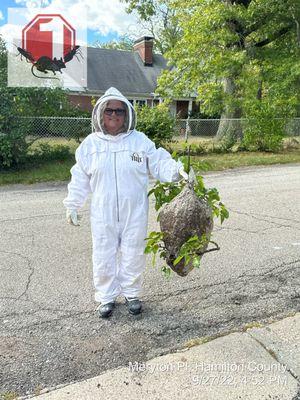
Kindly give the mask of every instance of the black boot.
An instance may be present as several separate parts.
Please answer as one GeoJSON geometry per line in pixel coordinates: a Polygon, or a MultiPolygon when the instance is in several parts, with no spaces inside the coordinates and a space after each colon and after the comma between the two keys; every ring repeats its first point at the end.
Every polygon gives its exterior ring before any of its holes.
{"type": "Polygon", "coordinates": [[[99,306],[99,316],[102,318],[106,318],[110,317],[112,313],[115,306],[115,302],[110,302],[99,306]]]}
{"type": "Polygon", "coordinates": [[[141,313],[142,309],[142,304],[140,300],[136,297],[131,298],[129,297],[127,298],[125,297],[126,304],[128,309],[131,314],[136,315],[141,313]]]}

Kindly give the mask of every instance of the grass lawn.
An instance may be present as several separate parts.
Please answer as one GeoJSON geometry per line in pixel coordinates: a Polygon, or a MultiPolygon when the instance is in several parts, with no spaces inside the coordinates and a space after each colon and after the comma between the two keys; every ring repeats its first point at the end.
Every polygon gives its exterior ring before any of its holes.
{"type": "MultiPolygon", "coordinates": [[[[300,163],[300,146],[293,148],[285,145],[286,149],[278,153],[254,152],[242,152],[218,154],[211,153],[197,156],[192,156],[192,164],[202,161],[209,163],[209,167],[208,171],[215,171],[247,166],[252,166],[276,164],[296,163],[300,163]]],[[[38,165],[27,166],[19,171],[0,171],[0,185],[17,183],[30,184],[39,182],[56,181],[68,181],[70,178],[70,169],[73,165],[75,161],[74,157],[64,161],[54,161],[42,163],[38,165]]],[[[54,141],[48,141],[52,144],[70,144],[73,153],[78,145],[75,141],[68,141],[63,139],[59,139],[54,141]]],[[[191,138],[188,143],[196,143],[212,141],[211,139],[195,138],[191,138]]],[[[184,140],[180,140],[176,145],[177,149],[182,148],[184,140]]]]}
{"type": "Polygon", "coordinates": [[[210,164],[209,170],[216,171],[246,166],[270,165],[273,164],[300,163],[300,149],[294,149],[296,150],[285,151],[278,153],[254,152],[240,152],[236,153],[216,154],[212,154],[201,156],[194,156],[192,163],[196,161],[204,161],[210,164]]]}
{"type": "Polygon", "coordinates": [[[39,182],[56,181],[65,181],[70,179],[70,169],[75,162],[73,158],[71,160],[61,161],[48,162],[38,165],[32,166],[28,166],[24,168],[19,171],[10,171],[6,172],[0,171],[0,185],[15,184],[19,183],[26,184],[31,184],[39,182]]]}
{"type": "MultiPolygon", "coordinates": [[[[183,149],[185,145],[191,145],[200,146],[205,149],[208,149],[214,146],[218,147],[218,142],[211,137],[207,136],[203,136],[199,137],[195,136],[190,136],[187,143],[185,142],[184,137],[177,136],[173,138],[174,142],[170,144],[171,149],[176,151],[181,150],[183,149]]],[[[291,148],[296,148],[296,147],[300,148],[300,136],[290,136],[283,139],[283,145],[284,149],[291,148]]]]}

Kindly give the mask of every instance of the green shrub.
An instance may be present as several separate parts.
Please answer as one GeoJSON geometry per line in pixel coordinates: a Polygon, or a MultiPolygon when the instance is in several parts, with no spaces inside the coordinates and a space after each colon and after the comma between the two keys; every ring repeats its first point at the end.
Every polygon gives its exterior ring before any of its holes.
{"type": "Polygon", "coordinates": [[[0,134],[0,169],[4,170],[11,169],[17,169],[26,164],[30,164],[41,163],[54,160],[61,161],[69,159],[74,156],[67,145],[51,145],[47,143],[39,143],[34,149],[30,148],[31,142],[27,142],[24,135],[19,132],[13,132],[10,134],[0,134]]]}
{"type": "Polygon", "coordinates": [[[39,143],[34,149],[29,151],[27,157],[27,161],[30,162],[34,161],[43,162],[56,160],[60,161],[68,159],[73,156],[71,152],[69,147],[65,145],[51,145],[48,143],[39,143]]]}
{"type": "Polygon", "coordinates": [[[252,151],[279,151],[282,147],[283,139],[285,135],[284,131],[286,123],[286,118],[278,118],[276,107],[267,103],[261,102],[254,103],[248,117],[244,123],[244,136],[242,142],[243,147],[247,150],[252,151]]]}
{"type": "Polygon", "coordinates": [[[28,124],[26,120],[21,123],[17,123],[11,118],[7,118],[5,122],[5,126],[7,129],[6,133],[0,132],[0,169],[5,169],[13,167],[23,163],[26,159],[27,150],[31,143],[26,141],[26,137],[28,134],[28,124]]]}
{"type": "MultiPolygon", "coordinates": [[[[181,148],[177,150],[176,149],[176,153],[180,156],[183,156],[188,154],[188,149],[190,145],[190,155],[194,156],[197,155],[202,155],[207,153],[206,147],[201,144],[197,144],[191,143],[192,144],[187,143],[183,143],[181,148]]],[[[164,148],[171,153],[173,153],[175,150],[174,149],[171,145],[167,144],[166,146],[164,143],[164,148]]]]}
{"type": "Polygon", "coordinates": [[[10,135],[1,133],[0,136],[0,168],[3,169],[9,168],[17,165],[23,162],[26,158],[26,152],[28,146],[24,137],[21,133],[14,133],[8,134],[10,135]]]}
{"type": "Polygon", "coordinates": [[[227,137],[227,134],[224,138],[219,141],[212,141],[212,142],[206,149],[206,153],[223,154],[232,152],[233,147],[236,146],[237,142],[232,136],[228,135],[227,137]]]}
{"type": "Polygon", "coordinates": [[[183,154],[187,154],[188,149],[190,146],[190,154],[193,155],[200,155],[205,154],[206,151],[203,145],[199,144],[191,143],[193,144],[185,143],[184,142],[183,149],[183,154]]]}
{"type": "Polygon", "coordinates": [[[170,115],[167,105],[163,104],[160,104],[152,108],[145,106],[139,107],[136,109],[137,113],[137,130],[144,132],[158,147],[164,143],[172,141],[173,136],[175,127],[175,118],[170,115]]]}

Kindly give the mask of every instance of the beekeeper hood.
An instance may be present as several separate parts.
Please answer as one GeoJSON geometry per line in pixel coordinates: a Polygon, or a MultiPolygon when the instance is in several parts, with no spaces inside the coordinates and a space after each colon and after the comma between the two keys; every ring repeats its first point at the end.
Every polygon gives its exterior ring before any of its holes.
{"type": "Polygon", "coordinates": [[[103,135],[107,135],[108,133],[105,129],[103,121],[103,117],[104,111],[109,101],[116,100],[120,101],[124,103],[126,112],[124,122],[124,127],[120,133],[125,134],[129,133],[135,128],[136,122],[136,114],[134,109],[130,102],[116,89],[116,88],[112,87],[107,90],[103,96],[98,99],[93,109],[92,114],[92,124],[93,132],[99,133],[103,135]]]}

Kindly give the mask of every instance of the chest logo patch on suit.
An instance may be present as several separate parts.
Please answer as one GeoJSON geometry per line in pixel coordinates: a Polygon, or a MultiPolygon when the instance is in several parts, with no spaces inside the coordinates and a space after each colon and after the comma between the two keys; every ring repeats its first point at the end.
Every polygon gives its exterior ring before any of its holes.
{"type": "Polygon", "coordinates": [[[131,156],[132,161],[138,162],[139,163],[143,161],[142,157],[137,153],[135,151],[131,156]]]}

